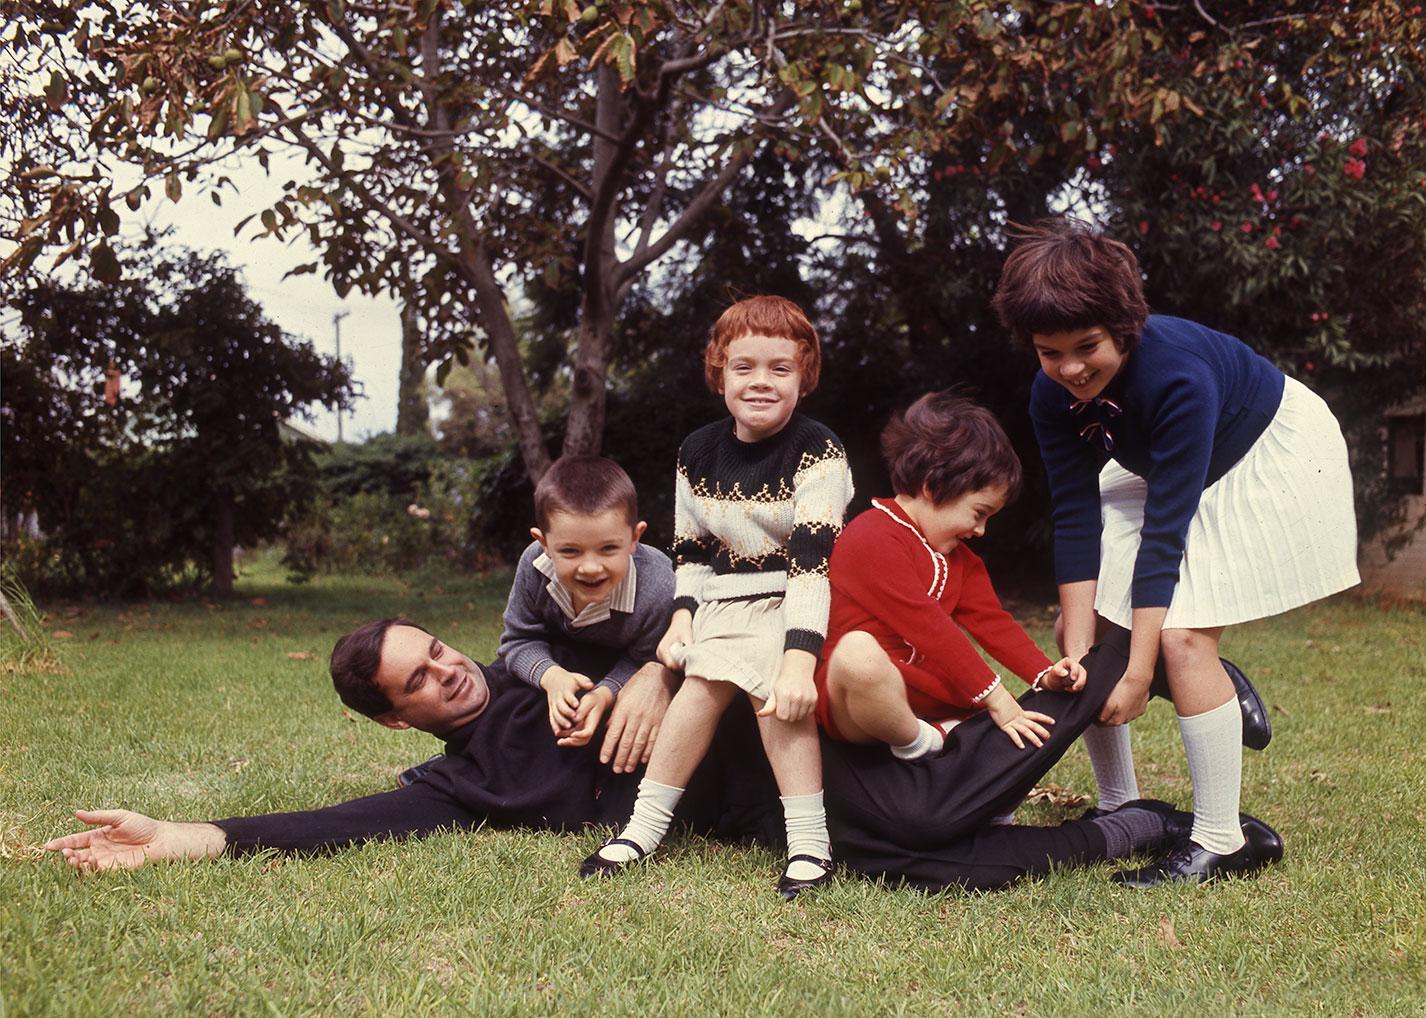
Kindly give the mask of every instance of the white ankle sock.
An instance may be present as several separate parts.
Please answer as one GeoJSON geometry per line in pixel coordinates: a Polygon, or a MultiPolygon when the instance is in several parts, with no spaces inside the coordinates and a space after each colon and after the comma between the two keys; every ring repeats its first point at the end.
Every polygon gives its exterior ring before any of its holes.
{"type": "Polygon", "coordinates": [[[1098,787],[1098,808],[1112,811],[1127,802],[1140,798],[1132,755],[1130,731],[1128,725],[1108,726],[1091,725],[1084,730],[1082,738],[1088,752],[1098,787]]]}
{"type": "Polygon", "coordinates": [[[1234,852],[1244,844],[1239,814],[1242,759],[1242,716],[1238,700],[1234,697],[1218,707],[1198,715],[1178,718],[1193,787],[1194,819],[1191,838],[1195,843],[1212,852],[1223,854],[1234,852]]]}
{"type": "MultiPolygon", "coordinates": [[[[831,859],[831,853],[822,790],[815,793],[781,797],[785,818],[789,857],[801,854],[807,854],[819,859],[831,859]]],[[[788,865],[787,874],[794,879],[813,879],[821,875],[823,868],[801,861],[788,865]]]]}
{"type": "MultiPolygon", "coordinates": [[[[685,789],[662,784],[645,777],[640,783],[638,793],[630,821],[617,837],[637,843],[646,854],[653,852],[661,842],[669,827],[676,807],[685,789]]],[[[634,860],[638,855],[625,845],[607,845],[600,849],[599,856],[611,862],[626,862],[634,860]]]]}
{"type": "Polygon", "coordinates": [[[918,719],[918,732],[914,741],[902,746],[891,746],[891,753],[902,760],[913,760],[934,752],[938,752],[944,747],[944,738],[938,729],[922,719],[918,719]]]}

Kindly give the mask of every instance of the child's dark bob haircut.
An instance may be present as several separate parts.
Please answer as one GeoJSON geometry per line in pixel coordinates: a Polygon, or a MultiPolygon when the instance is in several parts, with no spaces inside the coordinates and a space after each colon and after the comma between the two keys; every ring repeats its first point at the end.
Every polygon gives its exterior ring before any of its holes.
{"type": "Polygon", "coordinates": [[[1022,481],[1022,467],[1007,435],[993,414],[975,402],[949,391],[928,393],[892,418],[880,436],[881,450],[896,494],[916,497],[925,492],[936,506],[942,505],[972,491],[1005,486],[1007,503],[1017,495],[1022,481]]]}
{"type": "Polygon", "coordinates": [[[991,308],[1017,341],[1030,346],[1034,334],[1051,334],[1102,326],[1113,338],[1121,351],[1128,352],[1136,345],[1148,314],[1139,264],[1130,248],[1071,218],[1059,218],[1020,228],[1016,235],[1021,240],[1005,263],[991,308]]]}
{"type": "Polygon", "coordinates": [[[587,517],[597,515],[612,509],[622,510],[629,525],[634,526],[638,519],[637,495],[632,481],[618,464],[604,457],[588,455],[562,457],[553,463],[536,486],[534,497],[536,524],[541,530],[548,530],[551,516],[558,511],[587,517]]]}
{"type": "Polygon", "coordinates": [[[713,326],[704,356],[705,380],[712,393],[723,394],[723,369],[727,362],[727,351],[730,343],[745,336],[760,335],[791,340],[798,345],[798,365],[800,372],[800,396],[805,396],[816,389],[820,376],[821,354],[817,333],[801,308],[791,300],[776,296],[764,295],[743,299],[726,309],[713,326]]]}

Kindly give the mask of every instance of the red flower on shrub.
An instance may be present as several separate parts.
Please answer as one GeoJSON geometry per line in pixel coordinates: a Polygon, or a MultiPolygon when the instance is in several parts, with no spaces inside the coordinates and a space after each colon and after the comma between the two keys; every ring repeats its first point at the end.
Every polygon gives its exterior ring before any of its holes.
{"type": "Polygon", "coordinates": [[[1254,227],[1252,223],[1246,221],[1241,224],[1240,229],[1243,233],[1247,234],[1253,232],[1254,227]]]}
{"type": "Polygon", "coordinates": [[[1361,180],[1365,175],[1367,167],[1365,161],[1358,159],[1348,159],[1343,167],[1344,174],[1356,180],[1361,180]]]}
{"type": "Polygon", "coordinates": [[[1351,155],[1358,157],[1363,157],[1367,152],[1367,141],[1363,138],[1358,138],[1349,146],[1348,150],[1351,155]]]}
{"type": "Polygon", "coordinates": [[[1146,235],[1149,231],[1149,224],[1147,220],[1141,220],[1138,224],[1138,228],[1141,235],[1146,235]]]}
{"type": "Polygon", "coordinates": [[[1210,228],[1213,232],[1217,233],[1221,231],[1223,225],[1221,221],[1216,221],[1216,220],[1211,223],[1210,228]]]}
{"type": "Polygon", "coordinates": [[[1266,247],[1276,250],[1281,246],[1280,242],[1276,236],[1269,236],[1265,242],[1266,247]]]}

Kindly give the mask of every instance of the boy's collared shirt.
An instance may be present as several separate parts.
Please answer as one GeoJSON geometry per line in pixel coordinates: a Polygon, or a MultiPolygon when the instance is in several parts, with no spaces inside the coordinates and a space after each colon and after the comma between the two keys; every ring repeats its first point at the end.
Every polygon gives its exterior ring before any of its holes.
{"type": "Polygon", "coordinates": [[[519,559],[503,618],[504,626],[497,653],[512,675],[536,687],[550,666],[588,665],[592,655],[606,654],[610,663],[605,674],[588,676],[617,695],[626,680],[644,665],[655,660],[657,645],[668,626],[672,610],[674,579],[672,565],[663,553],[641,542],[634,546],[628,573],[605,603],[588,606],[584,612],[574,613],[571,593],[552,578],[553,565],[537,541],[531,542],[519,559]]]}
{"type": "Polygon", "coordinates": [[[541,553],[533,562],[533,567],[549,579],[545,589],[569,620],[569,626],[576,629],[608,620],[613,610],[631,614],[635,607],[637,588],[637,564],[631,557],[627,573],[607,599],[587,605],[582,611],[576,612],[572,593],[558,581],[555,565],[546,553],[541,553]]]}

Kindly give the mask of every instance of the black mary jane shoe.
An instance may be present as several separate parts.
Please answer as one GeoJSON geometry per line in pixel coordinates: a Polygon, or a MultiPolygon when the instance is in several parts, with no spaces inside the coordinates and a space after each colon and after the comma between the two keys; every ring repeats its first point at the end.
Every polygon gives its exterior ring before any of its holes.
{"type": "Polygon", "coordinates": [[[777,885],[778,894],[786,900],[790,901],[796,898],[803,891],[829,884],[833,878],[833,864],[831,860],[819,858],[809,854],[797,854],[787,860],[789,869],[794,862],[805,862],[821,867],[823,871],[818,877],[803,879],[789,877],[786,867],[777,885]]]}
{"type": "Polygon", "coordinates": [[[1239,702],[1243,720],[1242,743],[1246,748],[1262,751],[1269,743],[1272,736],[1271,722],[1266,707],[1257,691],[1242,670],[1233,662],[1220,658],[1221,663],[1232,683],[1239,702]]]}
{"type": "Polygon", "coordinates": [[[1246,843],[1233,853],[1223,854],[1213,853],[1190,840],[1185,840],[1154,864],[1139,869],[1116,872],[1111,879],[1123,886],[1142,889],[1170,882],[1204,883],[1226,876],[1247,876],[1283,858],[1283,842],[1277,832],[1257,818],[1243,814],[1241,821],[1246,843]]]}
{"type": "Polygon", "coordinates": [[[599,849],[584,859],[579,868],[579,876],[584,879],[599,877],[614,876],[633,864],[643,861],[647,854],[639,845],[629,839],[614,838],[605,842],[599,849]],[[604,858],[600,853],[604,847],[615,845],[631,848],[636,853],[635,858],[628,860],[612,860],[604,858]]]}

